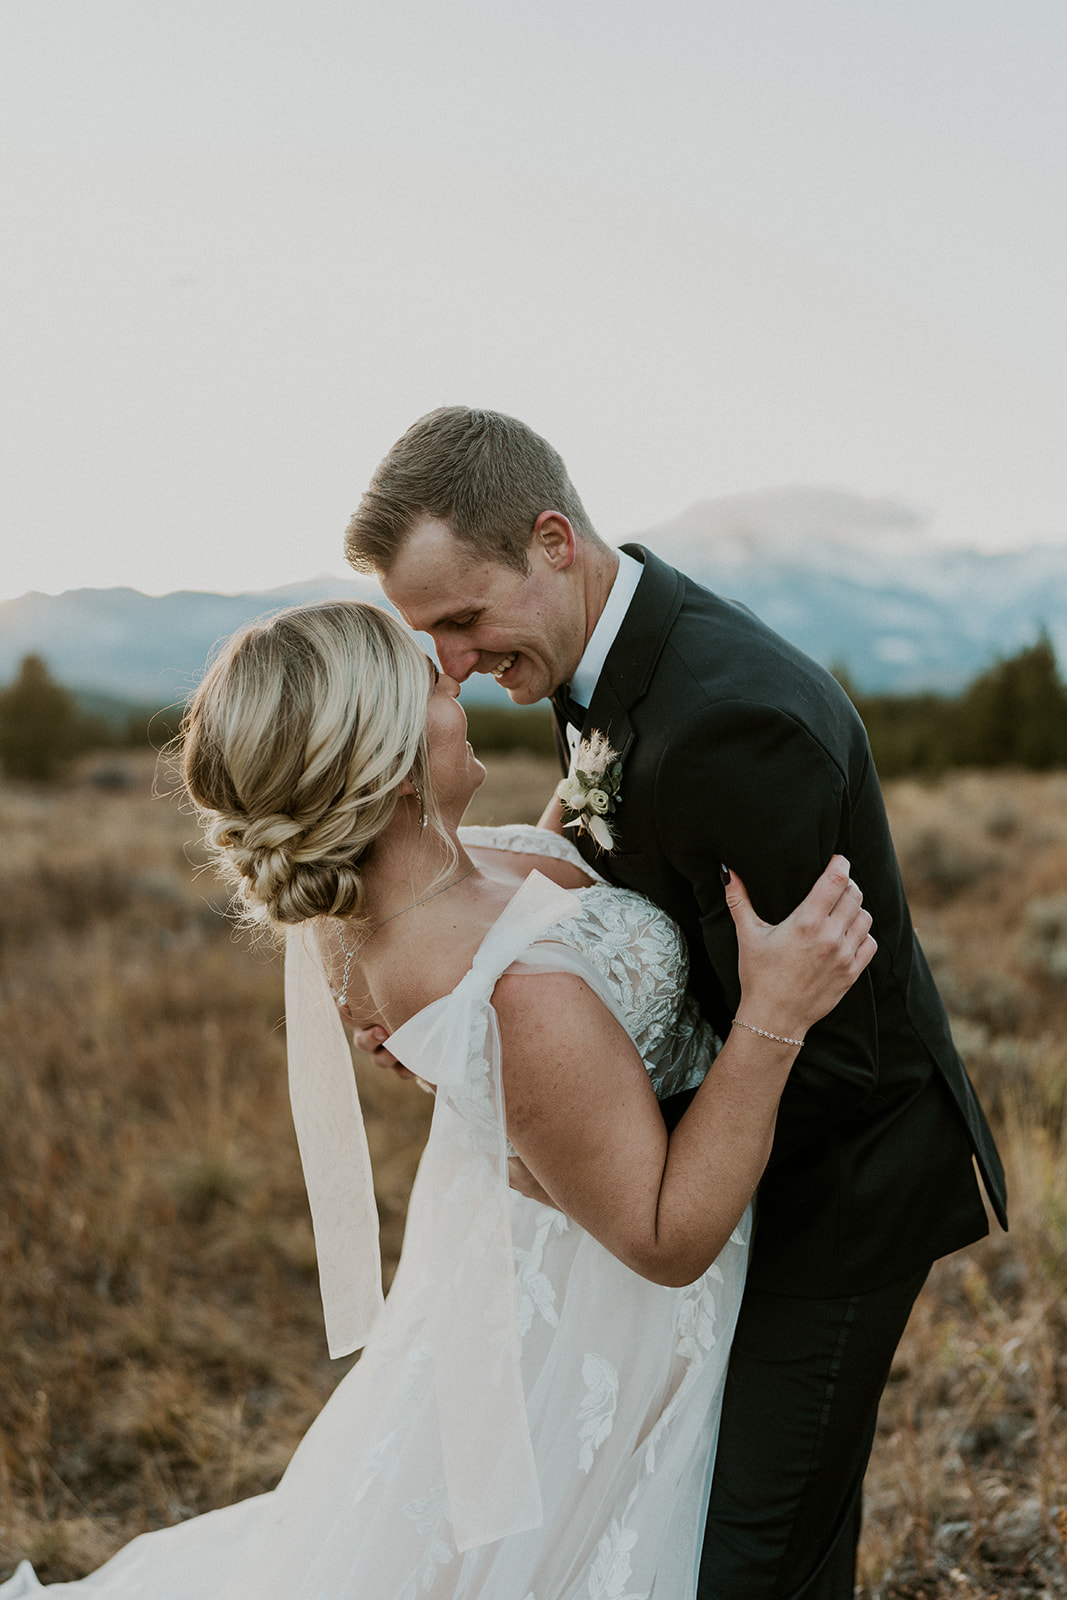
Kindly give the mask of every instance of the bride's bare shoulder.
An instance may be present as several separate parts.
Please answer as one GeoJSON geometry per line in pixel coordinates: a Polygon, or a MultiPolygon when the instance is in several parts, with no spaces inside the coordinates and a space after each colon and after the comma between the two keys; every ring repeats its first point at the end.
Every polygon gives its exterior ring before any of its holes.
{"type": "Polygon", "coordinates": [[[491,880],[472,896],[450,901],[449,897],[420,909],[418,913],[387,929],[367,947],[362,972],[368,998],[391,1033],[421,1010],[452,992],[468,972],[485,937],[510,900],[514,890],[510,883],[491,880]]]}
{"type": "Polygon", "coordinates": [[[568,859],[500,848],[494,845],[466,847],[480,874],[463,893],[438,898],[384,927],[372,937],[350,967],[347,1019],[357,1029],[378,1024],[391,1033],[428,1006],[452,992],[468,972],[482,942],[529,875],[536,870],[561,887],[571,891],[589,886],[594,880],[568,859]]]}

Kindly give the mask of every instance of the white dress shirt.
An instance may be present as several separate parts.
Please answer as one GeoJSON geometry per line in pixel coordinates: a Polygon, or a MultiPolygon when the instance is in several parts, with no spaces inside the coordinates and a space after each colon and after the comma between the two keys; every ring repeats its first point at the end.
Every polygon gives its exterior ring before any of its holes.
{"type": "MultiPolygon", "coordinates": [[[[614,643],[639,582],[643,569],[641,563],[619,549],[618,554],[619,566],[602,613],[589,640],[569,686],[572,698],[585,709],[589,706],[609,651],[614,643]]],[[[567,728],[567,738],[572,760],[580,740],[580,730],[570,723],[567,728]]]]}

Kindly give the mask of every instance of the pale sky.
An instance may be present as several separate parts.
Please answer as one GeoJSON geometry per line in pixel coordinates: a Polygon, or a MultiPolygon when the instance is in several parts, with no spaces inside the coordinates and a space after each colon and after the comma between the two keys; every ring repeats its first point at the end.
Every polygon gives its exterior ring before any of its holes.
{"type": "Polygon", "coordinates": [[[669,518],[697,499],[800,483],[897,498],[928,513],[932,538],[993,548],[1067,538],[1067,4],[1054,0],[392,0],[0,0],[0,598],[87,585],[241,590],[343,572],[342,528],[377,460],[412,420],[442,402],[488,406],[524,417],[560,448],[597,527],[612,541],[669,518]]]}

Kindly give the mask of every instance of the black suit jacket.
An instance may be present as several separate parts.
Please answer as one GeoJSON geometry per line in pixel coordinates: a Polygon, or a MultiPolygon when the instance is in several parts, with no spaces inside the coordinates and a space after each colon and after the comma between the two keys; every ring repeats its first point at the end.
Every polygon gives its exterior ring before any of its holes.
{"type": "Polygon", "coordinates": [[[852,704],[833,678],[738,604],[710,594],[639,546],[626,547],[645,566],[639,586],[601,675],[583,729],[604,731],[624,761],[613,851],[602,855],[584,834],[580,846],[604,875],[647,895],[682,924],[691,957],[690,987],[711,1024],[725,1038],[738,1001],[736,940],[719,873],[720,861],[738,870],[761,917],[778,922],[805,896],[835,850],[846,854],[874,921],[877,957],[833,1013],[811,1030],[783,1095],[771,1159],[760,1187],[758,1228],[749,1281],[784,1292],[834,1297],[880,1287],[989,1231],[972,1160],[973,1152],[998,1219],[1006,1226],[1003,1170],[988,1126],[951,1039],[947,1018],[913,930],[866,735],[852,704]]]}

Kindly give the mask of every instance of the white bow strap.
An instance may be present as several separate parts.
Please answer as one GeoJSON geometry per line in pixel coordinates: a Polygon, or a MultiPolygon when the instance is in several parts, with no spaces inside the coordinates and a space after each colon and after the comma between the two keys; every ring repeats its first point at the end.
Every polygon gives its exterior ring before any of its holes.
{"type": "Polygon", "coordinates": [[[454,991],[411,1019],[389,1039],[389,1048],[414,1072],[437,1085],[434,1121],[411,1204],[421,1235],[430,1234],[441,1275],[429,1334],[448,1496],[455,1540],[460,1551],[542,1525],[543,1513],[522,1382],[514,1255],[511,1230],[499,1032],[490,1001],[496,980],[539,935],[581,910],[576,896],[532,872],[484,940],[468,973],[454,991]]]}
{"type": "MultiPolygon", "coordinates": [[[[446,1478],[456,1544],[462,1550],[541,1525],[542,1510],[521,1377],[499,1034],[490,999],[497,979],[544,931],[581,910],[577,897],[534,871],[488,933],[457,989],[416,1014],[387,1041],[391,1052],[421,1078],[437,1085],[433,1123],[409,1206],[409,1225],[433,1241],[427,1257],[438,1264],[439,1276],[428,1303],[426,1335],[432,1353],[446,1478]]],[[[312,1214],[330,1355],[345,1355],[365,1343],[383,1304],[377,1212],[366,1137],[347,1040],[312,935],[295,928],[287,937],[286,1000],[290,1084],[293,1113],[312,1214]]]]}
{"type": "Polygon", "coordinates": [[[287,930],[285,973],[286,1022],[291,1105],[312,1216],[329,1352],[336,1359],[364,1345],[383,1305],[378,1217],[366,1134],[353,1071],[351,1051],[310,930],[305,926],[287,930]]]}

